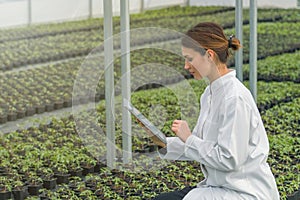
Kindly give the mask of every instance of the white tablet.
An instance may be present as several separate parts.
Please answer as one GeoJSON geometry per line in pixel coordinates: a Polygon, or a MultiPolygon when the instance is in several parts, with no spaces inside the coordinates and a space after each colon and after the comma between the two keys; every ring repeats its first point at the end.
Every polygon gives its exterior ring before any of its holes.
{"type": "Polygon", "coordinates": [[[140,121],[148,130],[162,142],[165,144],[167,144],[166,136],[143,115],[141,114],[139,110],[132,105],[127,99],[123,99],[123,103],[124,107],[140,121]]]}

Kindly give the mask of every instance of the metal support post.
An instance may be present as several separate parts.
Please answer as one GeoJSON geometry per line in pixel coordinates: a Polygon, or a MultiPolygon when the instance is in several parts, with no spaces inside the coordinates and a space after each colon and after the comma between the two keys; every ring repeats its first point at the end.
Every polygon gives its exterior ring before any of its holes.
{"type": "Polygon", "coordinates": [[[105,95],[106,117],[106,132],[107,138],[106,143],[107,141],[107,163],[108,167],[113,168],[115,167],[116,148],[115,145],[115,122],[113,117],[115,112],[114,105],[114,78],[113,55],[113,27],[112,4],[112,0],[104,0],[104,53],[105,57],[104,61],[105,65],[105,95]]]}
{"type": "MultiPolygon", "coordinates": [[[[122,91],[122,97],[130,101],[131,90],[130,81],[130,30],[129,25],[130,27],[129,8],[129,0],[120,0],[120,6],[121,8],[120,12],[121,16],[121,63],[122,81],[121,79],[122,85],[121,87],[122,91]]],[[[123,163],[129,163],[132,158],[132,149],[131,126],[131,116],[128,110],[123,106],[122,109],[122,133],[123,163]]]]}
{"type": "Polygon", "coordinates": [[[257,0],[250,0],[250,59],[249,63],[250,67],[250,72],[249,76],[250,82],[250,90],[252,94],[255,101],[257,101],[257,0]]]}
{"type": "Polygon", "coordinates": [[[31,0],[28,0],[28,24],[29,26],[32,22],[32,4],[31,0]]]}
{"type": "Polygon", "coordinates": [[[185,0],[185,6],[190,6],[190,0],[185,0]]]}
{"type": "Polygon", "coordinates": [[[93,14],[93,0],[89,0],[89,18],[92,18],[93,14]]]}
{"type": "MultiPolygon", "coordinates": [[[[242,0],[236,0],[235,15],[235,28],[236,36],[240,41],[242,45],[243,37],[243,5],[242,0]]],[[[243,81],[243,68],[242,70],[243,62],[243,51],[244,50],[240,49],[236,52],[235,57],[235,65],[237,77],[240,81],[243,81]]]]}
{"type": "Polygon", "coordinates": [[[144,10],[144,0],[140,0],[140,12],[141,14],[144,10]]]}

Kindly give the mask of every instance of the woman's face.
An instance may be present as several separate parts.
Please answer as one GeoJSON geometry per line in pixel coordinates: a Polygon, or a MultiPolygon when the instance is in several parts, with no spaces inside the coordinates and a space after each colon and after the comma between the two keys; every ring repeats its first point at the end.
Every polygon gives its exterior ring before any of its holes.
{"type": "Polygon", "coordinates": [[[182,55],[184,56],[185,60],[185,64],[184,68],[190,72],[196,80],[199,80],[203,78],[203,77],[207,77],[210,75],[211,71],[210,64],[208,61],[208,57],[207,53],[204,55],[203,56],[198,52],[193,49],[184,47],[182,47],[182,55]]]}

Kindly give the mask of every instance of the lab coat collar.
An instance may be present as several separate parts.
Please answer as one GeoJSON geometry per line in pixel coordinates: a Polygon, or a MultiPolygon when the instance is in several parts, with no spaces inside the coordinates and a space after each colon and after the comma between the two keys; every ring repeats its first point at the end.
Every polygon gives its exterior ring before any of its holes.
{"type": "Polygon", "coordinates": [[[215,94],[220,88],[223,88],[230,79],[236,76],[236,71],[234,70],[230,70],[229,72],[215,80],[210,84],[210,90],[211,94],[215,94]]]}

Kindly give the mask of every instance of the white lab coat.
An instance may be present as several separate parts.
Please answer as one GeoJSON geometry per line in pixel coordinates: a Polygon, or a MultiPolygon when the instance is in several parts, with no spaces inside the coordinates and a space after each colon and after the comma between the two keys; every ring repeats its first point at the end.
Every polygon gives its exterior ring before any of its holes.
{"type": "Polygon", "coordinates": [[[234,70],[214,81],[207,87],[201,98],[201,109],[198,121],[191,135],[184,144],[178,137],[167,137],[167,154],[161,155],[163,159],[182,160],[194,160],[199,162],[205,179],[199,183],[196,188],[190,191],[185,197],[186,200],[219,199],[233,200],[238,199],[279,200],[279,195],[274,177],[267,162],[269,147],[268,139],[259,112],[250,92],[236,77],[234,70]]]}

